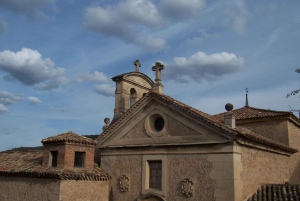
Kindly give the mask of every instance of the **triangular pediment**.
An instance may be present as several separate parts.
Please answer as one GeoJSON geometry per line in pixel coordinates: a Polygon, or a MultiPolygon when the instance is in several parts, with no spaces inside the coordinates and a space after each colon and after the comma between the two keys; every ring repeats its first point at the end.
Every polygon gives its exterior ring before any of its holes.
{"type": "Polygon", "coordinates": [[[206,117],[198,118],[171,104],[166,103],[164,100],[158,99],[151,96],[147,98],[143,98],[143,100],[135,105],[110,128],[98,139],[98,147],[140,146],[151,146],[162,145],[166,146],[170,145],[201,144],[223,143],[233,140],[234,136],[221,129],[216,125],[208,121],[206,117]]]}

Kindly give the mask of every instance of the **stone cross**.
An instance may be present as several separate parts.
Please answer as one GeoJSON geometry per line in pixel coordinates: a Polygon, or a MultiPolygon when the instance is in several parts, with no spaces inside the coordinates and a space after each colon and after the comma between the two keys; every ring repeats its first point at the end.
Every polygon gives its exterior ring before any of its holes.
{"type": "Polygon", "coordinates": [[[141,67],[141,65],[139,61],[140,60],[136,60],[134,63],[134,64],[136,68],[136,70],[134,71],[139,72],[139,67],[141,67]]]}
{"type": "Polygon", "coordinates": [[[152,67],[152,70],[155,71],[155,83],[157,84],[161,84],[161,70],[163,70],[165,68],[164,65],[159,62],[156,62],[155,66],[152,67]]]}

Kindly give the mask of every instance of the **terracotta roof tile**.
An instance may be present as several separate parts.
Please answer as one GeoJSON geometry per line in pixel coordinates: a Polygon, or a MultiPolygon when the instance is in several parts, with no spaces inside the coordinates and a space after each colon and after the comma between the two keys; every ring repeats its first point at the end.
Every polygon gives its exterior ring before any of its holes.
{"type": "Polygon", "coordinates": [[[247,198],[245,201],[262,201],[266,200],[279,201],[292,200],[296,201],[300,200],[300,185],[290,184],[267,184],[265,185],[261,185],[255,193],[247,198]]]}
{"type": "Polygon", "coordinates": [[[49,167],[49,168],[42,167],[43,150],[19,150],[17,151],[8,151],[0,152],[0,176],[28,177],[41,178],[57,179],[66,180],[85,180],[102,181],[106,181],[110,179],[110,176],[98,167],[94,167],[93,172],[88,172],[83,169],[79,169],[75,171],[61,169],[49,167]]]}
{"type": "MultiPolygon", "coordinates": [[[[235,118],[236,120],[253,119],[271,117],[292,117],[296,122],[300,123],[300,121],[292,112],[282,111],[269,110],[256,108],[245,106],[245,107],[233,110],[232,111],[235,116],[235,118]]],[[[212,116],[212,118],[216,121],[220,122],[224,122],[224,115],[226,112],[218,114],[212,116]]]]}
{"type": "Polygon", "coordinates": [[[96,141],[91,139],[87,137],[81,136],[72,132],[73,131],[68,131],[70,132],[60,134],[55,136],[53,136],[46,138],[41,141],[43,144],[46,143],[51,143],[64,142],[77,143],[81,144],[96,145],[97,143],[96,141]]]}

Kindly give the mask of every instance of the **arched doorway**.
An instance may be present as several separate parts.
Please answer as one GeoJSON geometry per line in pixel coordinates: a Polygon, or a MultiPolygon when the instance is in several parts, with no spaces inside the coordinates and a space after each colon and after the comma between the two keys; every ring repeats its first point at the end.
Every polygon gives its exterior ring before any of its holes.
{"type": "Polygon", "coordinates": [[[139,201],[166,201],[166,199],[165,199],[159,195],[151,193],[148,194],[146,194],[141,196],[136,200],[139,201]]]}

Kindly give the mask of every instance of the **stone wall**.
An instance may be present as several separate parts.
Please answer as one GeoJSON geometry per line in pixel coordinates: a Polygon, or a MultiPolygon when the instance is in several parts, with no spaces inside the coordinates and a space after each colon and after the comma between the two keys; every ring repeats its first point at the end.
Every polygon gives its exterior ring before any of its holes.
{"type": "Polygon", "coordinates": [[[105,170],[109,174],[112,176],[111,183],[110,201],[135,200],[141,194],[142,168],[142,155],[126,155],[124,156],[109,156],[101,157],[101,168],[105,170]],[[121,192],[119,185],[119,180],[122,175],[126,175],[129,179],[130,186],[128,192],[121,192]]]}
{"type": "Polygon", "coordinates": [[[109,199],[109,181],[87,181],[77,180],[79,181],[73,180],[61,180],[60,185],[60,189],[59,200],[64,201],[108,201],[109,199]]]}
{"type": "MultiPolygon", "coordinates": [[[[245,198],[251,194],[262,184],[275,184],[279,183],[282,184],[286,182],[298,184],[300,183],[300,151],[290,156],[286,156],[274,153],[247,147],[241,147],[239,148],[242,154],[242,166],[241,177],[243,181],[243,198],[245,198]]],[[[300,132],[299,128],[289,121],[287,126],[289,130],[289,135],[290,147],[300,150],[300,132]]]]}
{"type": "Polygon", "coordinates": [[[59,180],[43,179],[30,178],[8,177],[0,177],[0,201],[26,201],[24,200],[32,201],[55,201],[59,200],[59,180]]]}
{"type": "Polygon", "coordinates": [[[282,120],[278,119],[280,120],[257,121],[251,122],[238,123],[238,126],[242,126],[247,128],[251,130],[277,142],[279,142],[285,145],[289,146],[289,139],[287,134],[288,132],[288,127],[287,122],[286,120],[282,120]]]}
{"type": "Polygon", "coordinates": [[[135,200],[141,196],[143,191],[142,187],[143,167],[142,163],[144,155],[153,156],[166,156],[166,196],[162,195],[166,200],[179,201],[196,201],[200,200],[209,201],[241,201],[241,190],[236,193],[234,187],[239,188],[242,184],[241,178],[235,176],[234,169],[240,173],[241,162],[241,158],[240,154],[233,153],[232,145],[216,145],[214,146],[159,148],[147,148],[123,149],[118,151],[108,150],[102,150],[101,167],[112,176],[111,183],[112,190],[111,193],[111,199],[115,201],[130,200],[135,200]],[[188,179],[193,182],[193,196],[189,197],[182,193],[181,180],[188,179]],[[129,188],[128,192],[121,192],[119,184],[121,175],[129,176],[129,188]]]}
{"type": "Polygon", "coordinates": [[[66,201],[109,201],[109,181],[102,181],[62,180],[43,179],[35,178],[13,177],[0,177],[0,200],[3,201],[59,201],[57,200],[66,201]]]}

